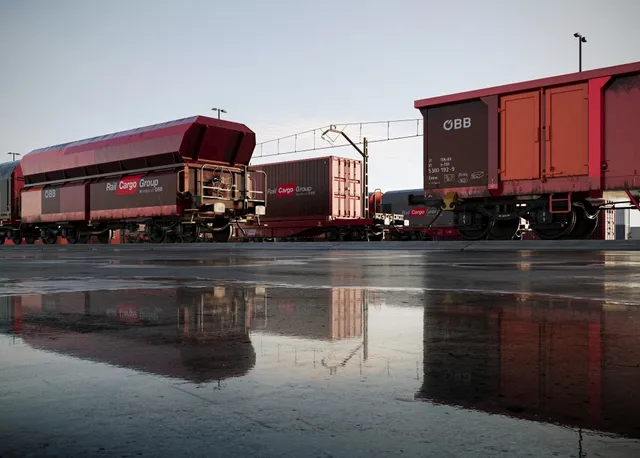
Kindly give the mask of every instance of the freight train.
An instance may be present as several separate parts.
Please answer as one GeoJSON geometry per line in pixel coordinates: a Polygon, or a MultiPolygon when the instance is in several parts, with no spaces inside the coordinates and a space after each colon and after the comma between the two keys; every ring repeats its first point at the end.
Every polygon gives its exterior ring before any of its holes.
{"type": "Polygon", "coordinates": [[[510,239],[517,230],[521,218],[526,219],[534,232],[542,239],[588,238],[595,230],[602,210],[623,199],[628,208],[639,208],[640,181],[640,62],[415,101],[414,105],[424,118],[424,190],[408,198],[412,206],[434,207],[453,214],[453,227],[467,240],[494,239],[510,239]]]}
{"type": "Polygon", "coordinates": [[[42,242],[50,245],[63,237],[69,243],[86,243],[91,236],[96,236],[101,243],[108,243],[114,230],[135,231],[143,229],[149,241],[157,243],[175,240],[190,243],[198,240],[200,234],[210,234],[216,242],[226,242],[231,237],[231,225],[251,220],[265,214],[265,192],[255,186],[260,172],[252,171],[248,166],[256,144],[255,134],[246,125],[200,116],[194,116],[165,123],[40,149],[28,153],[19,161],[0,165],[0,245],[8,238],[15,244],[42,242]]]}
{"type": "Polygon", "coordinates": [[[409,222],[400,214],[375,210],[367,202],[362,188],[363,178],[362,161],[333,156],[290,161],[253,166],[253,169],[264,173],[257,180],[268,180],[268,184],[264,185],[259,181],[259,185],[267,190],[267,214],[258,221],[254,220],[240,225],[237,234],[239,240],[249,241],[256,240],[297,240],[360,241],[365,240],[382,241],[387,231],[405,226],[409,222]]]}

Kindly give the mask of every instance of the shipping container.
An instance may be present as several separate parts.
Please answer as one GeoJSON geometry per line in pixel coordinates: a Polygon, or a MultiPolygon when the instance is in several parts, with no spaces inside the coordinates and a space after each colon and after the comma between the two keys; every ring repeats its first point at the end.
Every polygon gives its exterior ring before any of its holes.
{"type": "Polygon", "coordinates": [[[629,203],[640,196],[640,154],[637,147],[640,141],[640,62],[415,101],[424,119],[424,189],[422,195],[412,200],[414,206],[437,206],[454,213],[454,224],[465,239],[511,239],[518,228],[520,218],[525,218],[538,236],[544,239],[589,239],[597,227],[600,209],[604,209],[604,194],[608,191],[628,193],[629,203]]]}
{"type": "Polygon", "coordinates": [[[117,179],[104,179],[90,185],[90,207],[89,216],[91,220],[114,219],[132,219],[148,217],[171,216],[176,216],[180,214],[177,192],[178,174],[171,172],[157,173],[130,175],[117,179]]]}
{"type": "Polygon", "coordinates": [[[121,291],[70,292],[47,295],[15,296],[9,299],[22,318],[18,331],[24,343],[35,348],[163,376],[178,378],[194,383],[223,380],[246,375],[255,365],[256,355],[248,335],[255,298],[243,299],[256,288],[223,288],[213,287],[208,290],[194,291],[183,288],[133,291],[123,295],[121,291]],[[56,335],[55,340],[44,336],[56,335]]]}
{"type": "Polygon", "coordinates": [[[376,212],[365,217],[365,204],[369,210],[369,199],[363,200],[364,193],[362,181],[362,161],[333,156],[318,158],[257,165],[251,167],[265,175],[256,175],[257,186],[267,188],[267,213],[258,221],[240,225],[235,237],[240,240],[342,240],[346,241],[367,240],[383,240],[386,228],[402,227],[405,223],[403,216],[376,212]],[[262,185],[260,180],[266,180],[266,186],[262,185]]]}
{"type": "Polygon", "coordinates": [[[362,218],[362,161],[330,156],[319,158],[255,165],[251,168],[265,172],[268,208],[266,215],[263,220],[290,218],[332,219],[337,218],[362,218]]]}

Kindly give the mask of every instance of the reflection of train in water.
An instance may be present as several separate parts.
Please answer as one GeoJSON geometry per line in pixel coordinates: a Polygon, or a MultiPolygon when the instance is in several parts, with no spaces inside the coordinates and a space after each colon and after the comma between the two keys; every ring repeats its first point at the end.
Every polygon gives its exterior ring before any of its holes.
{"type": "Polygon", "coordinates": [[[300,291],[286,288],[226,286],[203,289],[178,288],[119,291],[67,292],[48,295],[29,295],[0,298],[0,332],[18,334],[32,347],[146,372],[200,382],[243,376],[255,365],[256,357],[249,332],[326,342],[346,342],[350,353],[353,348],[361,348],[366,329],[363,324],[367,294],[360,288],[309,289],[301,296],[300,291]]]}
{"type": "Polygon", "coordinates": [[[249,337],[249,331],[255,308],[264,308],[264,297],[240,288],[227,289],[223,288],[199,289],[176,288],[157,290],[70,292],[44,296],[32,295],[0,298],[0,317],[5,316],[3,333],[9,331],[19,334],[26,343],[35,348],[90,360],[199,383],[242,376],[249,372],[255,364],[256,356],[249,337]],[[10,317],[12,326],[5,324],[10,317]]]}
{"type": "Polygon", "coordinates": [[[468,301],[468,295],[446,294],[444,307],[426,307],[424,317],[424,382],[416,397],[425,400],[533,420],[603,431],[640,438],[640,395],[636,392],[640,379],[640,329],[638,312],[623,308],[612,309],[607,306],[558,300],[514,303],[512,299],[496,296],[492,307],[459,305],[468,301]]]}

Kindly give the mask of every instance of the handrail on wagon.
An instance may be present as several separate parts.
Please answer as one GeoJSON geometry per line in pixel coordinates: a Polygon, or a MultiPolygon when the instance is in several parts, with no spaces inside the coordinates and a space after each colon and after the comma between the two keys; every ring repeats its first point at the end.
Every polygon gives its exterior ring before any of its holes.
{"type": "Polygon", "coordinates": [[[230,168],[219,166],[212,166],[208,164],[203,164],[201,167],[200,186],[201,190],[200,195],[202,199],[220,200],[221,199],[227,200],[230,197],[210,196],[205,196],[205,190],[230,192],[232,200],[236,198],[237,187],[233,179],[234,177],[233,173],[230,168]],[[231,187],[229,188],[224,188],[220,186],[209,186],[205,185],[204,172],[207,168],[211,169],[214,175],[217,171],[222,175],[224,172],[228,173],[232,180],[231,187]]]}
{"type": "MultiPolygon", "coordinates": [[[[263,186],[263,191],[254,191],[252,185],[252,190],[247,191],[248,197],[247,195],[247,200],[252,202],[255,201],[263,201],[266,206],[267,194],[267,175],[265,171],[261,170],[248,170],[248,172],[255,173],[260,173],[264,175],[263,186]],[[259,194],[264,194],[263,199],[252,198],[252,193],[259,194]]],[[[255,181],[250,176],[249,177],[250,180],[255,181]]]]}

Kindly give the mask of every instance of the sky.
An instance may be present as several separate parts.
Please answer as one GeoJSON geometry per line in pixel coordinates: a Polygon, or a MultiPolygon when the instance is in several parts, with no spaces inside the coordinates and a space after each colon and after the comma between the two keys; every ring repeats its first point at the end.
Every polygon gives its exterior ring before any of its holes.
{"type": "MultiPolygon", "coordinates": [[[[261,142],[332,124],[419,119],[413,103],[418,99],[577,71],[578,44],[572,33],[581,32],[588,40],[583,49],[583,70],[640,61],[640,3],[636,0],[538,0],[534,2],[497,0],[447,2],[431,0],[323,0],[150,1],[0,0],[0,162],[12,159],[4,151],[25,153],[38,148],[199,114],[212,116],[211,107],[225,108],[224,118],[249,125],[261,142]]],[[[384,190],[422,188],[422,137],[371,144],[370,187],[384,190]]],[[[254,164],[332,154],[358,158],[354,149],[340,149],[255,158],[254,164]]],[[[364,125],[364,135],[374,139],[386,135],[386,126],[364,125]]],[[[276,152],[274,143],[257,148],[254,156],[276,152]]],[[[415,134],[414,121],[390,125],[415,134]]],[[[634,215],[634,225],[640,225],[640,215],[634,215]]],[[[281,144],[281,152],[292,151],[281,144]]]]}

